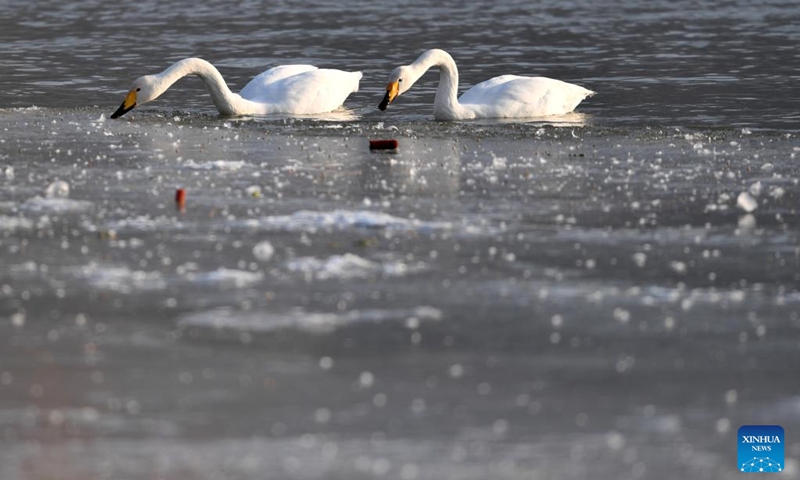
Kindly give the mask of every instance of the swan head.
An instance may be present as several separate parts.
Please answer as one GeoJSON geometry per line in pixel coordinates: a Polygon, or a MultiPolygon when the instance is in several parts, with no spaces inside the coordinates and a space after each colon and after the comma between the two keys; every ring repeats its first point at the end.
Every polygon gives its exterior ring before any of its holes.
{"type": "Polygon", "coordinates": [[[120,106],[109,118],[117,118],[123,115],[137,106],[151,101],[158,97],[161,93],[157,88],[157,83],[152,75],[146,75],[135,80],[131,86],[128,93],[120,106]]]}
{"type": "Polygon", "coordinates": [[[410,66],[402,66],[393,70],[389,77],[389,81],[386,88],[386,93],[378,108],[383,111],[388,107],[388,106],[395,98],[409,89],[416,79],[410,66]]]}

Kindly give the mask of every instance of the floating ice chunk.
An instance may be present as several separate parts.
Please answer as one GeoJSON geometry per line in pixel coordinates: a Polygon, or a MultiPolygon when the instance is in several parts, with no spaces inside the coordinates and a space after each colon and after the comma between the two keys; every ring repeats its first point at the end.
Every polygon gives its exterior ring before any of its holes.
{"type": "Polygon", "coordinates": [[[738,225],[739,229],[746,230],[753,230],[756,226],[756,219],[754,215],[748,213],[748,214],[741,216],[738,221],[738,225]]]}
{"type": "Polygon", "coordinates": [[[255,284],[261,281],[264,276],[262,272],[254,272],[234,269],[220,268],[214,271],[186,273],[186,278],[193,282],[198,283],[216,285],[231,285],[237,288],[241,288],[255,284]]]}
{"type": "Polygon", "coordinates": [[[45,193],[45,198],[65,198],[69,197],[70,187],[68,183],[64,181],[59,180],[52,183],[46,188],[45,193]]]}
{"type": "Polygon", "coordinates": [[[612,430],[612,431],[607,432],[605,437],[608,448],[612,450],[617,451],[621,450],[625,445],[625,439],[624,435],[617,431],[612,430]]]}
{"type": "Polygon", "coordinates": [[[33,228],[34,224],[30,219],[24,218],[0,215],[0,231],[4,231],[27,230],[33,228]]]}
{"type": "Polygon", "coordinates": [[[93,207],[93,203],[89,201],[78,200],[74,200],[67,198],[45,198],[37,196],[26,201],[20,205],[21,209],[26,211],[43,212],[63,213],[74,212],[80,212],[88,210],[93,207]]]}
{"type": "Polygon", "coordinates": [[[278,330],[291,329],[317,334],[329,333],[339,328],[358,323],[379,323],[389,321],[404,321],[411,316],[423,321],[440,321],[443,315],[440,310],[428,305],[405,309],[378,309],[354,310],[344,313],[308,312],[300,308],[282,312],[252,311],[237,311],[230,308],[220,308],[184,315],[178,322],[178,327],[212,328],[218,330],[230,330],[252,332],[269,332],[278,330]]]}
{"type": "Polygon", "coordinates": [[[620,307],[614,308],[613,315],[614,319],[621,323],[627,323],[630,321],[631,315],[629,311],[620,307]]]}
{"type": "Polygon", "coordinates": [[[496,170],[506,169],[507,167],[507,158],[503,157],[497,157],[493,155],[492,164],[492,168],[496,170]]]}
{"type": "Polygon", "coordinates": [[[11,324],[15,327],[20,328],[25,325],[26,318],[24,313],[18,312],[13,314],[12,314],[10,318],[11,324]]]}
{"type": "Polygon", "coordinates": [[[232,161],[220,160],[207,162],[197,163],[192,160],[188,160],[182,164],[183,168],[198,170],[212,170],[235,171],[247,166],[247,163],[243,161],[232,161]]]}
{"type": "Polygon", "coordinates": [[[681,274],[685,274],[687,271],[687,265],[685,262],[677,261],[674,261],[670,262],[670,268],[677,273],[681,274]]]}
{"type": "Polygon", "coordinates": [[[267,240],[260,242],[253,247],[253,254],[257,260],[265,262],[270,260],[273,256],[275,252],[273,245],[267,240]]]}
{"type": "Polygon", "coordinates": [[[323,259],[312,257],[300,257],[287,263],[287,268],[291,271],[305,274],[307,277],[319,280],[365,278],[376,276],[398,277],[424,270],[426,266],[421,263],[410,265],[397,261],[377,262],[369,260],[353,254],[348,253],[343,255],[336,255],[323,259]]]}
{"type": "Polygon", "coordinates": [[[737,206],[746,212],[750,213],[757,209],[758,205],[757,201],[753,197],[750,193],[746,192],[741,192],[737,198],[737,206]]]}
{"type": "Polygon", "coordinates": [[[448,222],[426,222],[414,219],[407,219],[380,212],[357,210],[358,211],[336,210],[327,212],[302,210],[289,215],[271,216],[247,222],[248,225],[275,230],[315,232],[319,230],[342,230],[353,228],[425,231],[429,230],[450,229],[453,225],[448,222]]]}
{"type": "Polygon", "coordinates": [[[171,217],[161,216],[153,218],[147,215],[126,218],[109,222],[102,228],[106,230],[112,230],[116,232],[130,231],[137,232],[160,231],[171,231],[184,229],[186,224],[171,217]]]}
{"type": "Polygon", "coordinates": [[[749,187],[749,193],[754,196],[758,196],[761,194],[762,190],[762,182],[758,181],[754,183],[749,187]]]}
{"type": "Polygon", "coordinates": [[[166,287],[166,283],[161,273],[157,271],[132,271],[128,267],[105,264],[90,263],[90,264],[74,267],[66,267],[65,272],[72,276],[85,281],[94,288],[105,291],[113,291],[128,294],[136,290],[143,291],[159,290],[166,287]]]}
{"type": "Polygon", "coordinates": [[[779,199],[784,196],[785,192],[784,188],[778,186],[771,189],[770,190],[769,195],[776,199],[779,199]]]}

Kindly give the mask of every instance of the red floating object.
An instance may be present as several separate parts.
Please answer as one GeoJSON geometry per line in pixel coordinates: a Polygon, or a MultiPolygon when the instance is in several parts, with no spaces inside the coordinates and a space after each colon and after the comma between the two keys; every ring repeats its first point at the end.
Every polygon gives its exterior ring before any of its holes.
{"type": "Polygon", "coordinates": [[[379,140],[369,140],[369,146],[370,150],[397,150],[399,146],[398,140],[393,139],[383,139],[379,140]]]}
{"type": "Polygon", "coordinates": [[[176,190],[175,199],[175,201],[178,207],[181,208],[185,207],[186,197],[186,193],[184,189],[180,188],[176,190]]]}

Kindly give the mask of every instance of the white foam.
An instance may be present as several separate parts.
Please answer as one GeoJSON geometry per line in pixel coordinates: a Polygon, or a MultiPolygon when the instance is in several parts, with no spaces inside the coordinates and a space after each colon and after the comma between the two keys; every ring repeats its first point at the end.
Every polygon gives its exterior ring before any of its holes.
{"type": "Polygon", "coordinates": [[[25,211],[57,213],[73,213],[86,211],[92,209],[94,204],[89,201],[79,200],[75,200],[67,198],[45,198],[37,196],[26,201],[20,205],[20,209],[25,211]]]}
{"type": "Polygon", "coordinates": [[[757,209],[758,205],[757,201],[753,197],[749,192],[741,192],[737,198],[737,206],[746,212],[750,213],[757,209]]]}
{"type": "Polygon", "coordinates": [[[315,232],[319,230],[343,230],[353,228],[403,230],[423,231],[452,229],[451,222],[426,222],[415,219],[407,219],[380,212],[359,210],[353,211],[344,210],[324,211],[316,211],[302,210],[289,215],[283,215],[263,217],[259,219],[246,221],[247,225],[271,230],[315,232]]]}
{"type": "Polygon", "coordinates": [[[205,272],[192,272],[185,275],[188,280],[196,283],[218,285],[228,285],[240,288],[252,285],[261,281],[264,276],[262,272],[254,272],[234,269],[220,268],[216,270],[205,272]]]}
{"type": "Polygon", "coordinates": [[[0,231],[4,231],[27,230],[33,228],[34,224],[32,220],[25,218],[8,216],[0,215],[0,231]]]}
{"type": "Polygon", "coordinates": [[[197,163],[192,160],[188,160],[182,164],[180,167],[195,170],[210,170],[231,171],[235,171],[245,167],[247,163],[243,161],[238,161],[218,160],[214,161],[197,163]]]}
{"type": "Polygon", "coordinates": [[[308,312],[299,308],[279,313],[264,311],[259,312],[234,310],[226,307],[183,315],[178,322],[179,327],[191,327],[254,332],[268,332],[286,329],[294,329],[309,333],[320,334],[329,333],[339,328],[357,323],[399,321],[404,322],[412,317],[420,321],[440,321],[443,315],[439,309],[427,306],[420,306],[409,309],[378,309],[354,310],[344,313],[308,312]]]}
{"type": "Polygon", "coordinates": [[[161,273],[156,271],[151,272],[139,271],[132,271],[128,267],[103,264],[91,263],[87,265],[72,267],[67,267],[64,271],[73,276],[85,280],[89,285],[100,290],[107,290],[128,293],[135,291],[145,291],[160,290],[166,288],[166,283],[161,273]]]}
{"type": "Polygon", "coordinates": [[[264,240],[260,242],[253,247],[253,254],[256,259],[263,262],[269,261],[275,253],[275,249],[269,241],[264,240]]]}
{"type": "Polygon", "coordinates": [[[45,193],[45,198],[65,198],[69,197],[70,187],[68,183],[64,181],[59,180],[52,183],[46,188],[45,193]]]}
{"type": "Polygon", "coordinates": [[[287,262],[287,267],[290,271],[303,274],[308,278],[313,278],[319,280],[365,278],[378,276],[393,277],[398,277],[424,270],[426,266],[422,263],[411,265],[397,261],[376,262],[348,253],[343,255],[336,255],[323,259],[312,257],[300,257],[287,262]]]}
{"type": "Polygon", "coordinates": [[[183,228],[184,224],[172,217],[161,216],[154,218],[146,215],[111,221],[106,224],[105,229],[117,231],[148,231],[175,230],[183,228]]]}

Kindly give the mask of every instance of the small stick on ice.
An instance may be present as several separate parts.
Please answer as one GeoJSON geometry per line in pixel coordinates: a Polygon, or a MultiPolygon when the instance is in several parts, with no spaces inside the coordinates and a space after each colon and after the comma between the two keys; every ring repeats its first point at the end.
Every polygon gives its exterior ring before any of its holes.
{"type": "Polygon", "coordinates": [[[175,200],[177,208],[182,211],[185,209],[186,197],[186,193],[184,189],[180,188],[176,190],[175,200]]]}
{"type": "Polygon", "coordinates": [[[399,142],[394,139],[384,139],[380,140],[369,140],[369,146],[370,150],[397,150],[399,146],[399,142]]]}

